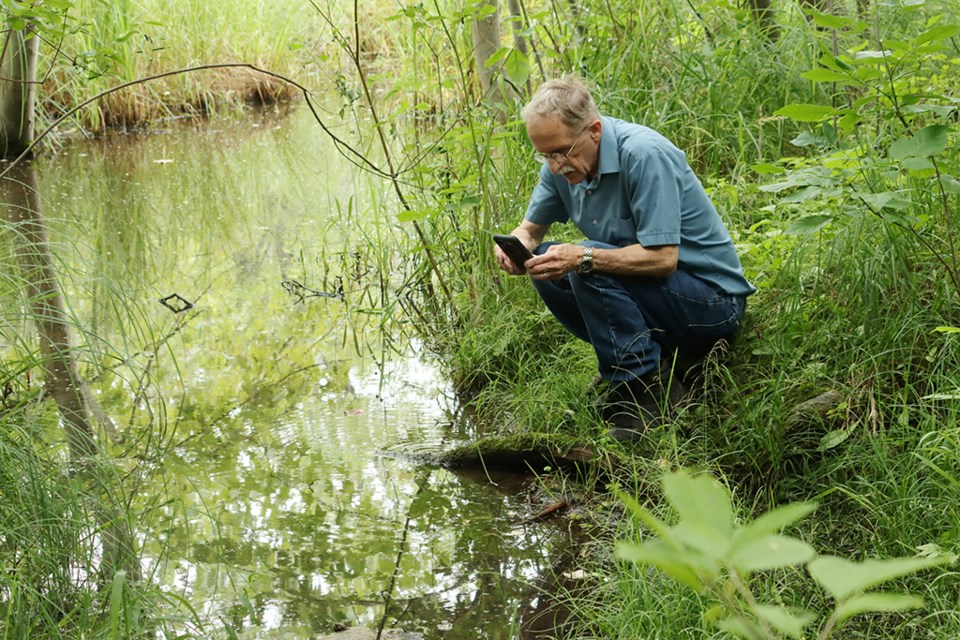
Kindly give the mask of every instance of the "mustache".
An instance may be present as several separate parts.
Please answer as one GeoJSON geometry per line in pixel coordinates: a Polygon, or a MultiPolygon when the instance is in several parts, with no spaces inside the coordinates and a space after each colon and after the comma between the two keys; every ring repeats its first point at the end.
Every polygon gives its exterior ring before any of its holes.
{"type": "Polygon", "coordinates": [[[560,169],[560,175],[565,175],[575,171],[575,169],[568,165],[566,165],[560,169]]]}

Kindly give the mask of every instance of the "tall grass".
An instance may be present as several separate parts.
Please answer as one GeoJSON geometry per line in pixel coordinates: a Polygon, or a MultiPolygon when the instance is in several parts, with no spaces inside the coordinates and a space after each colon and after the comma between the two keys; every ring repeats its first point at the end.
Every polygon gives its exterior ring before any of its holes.
{"type": "MultiPolygon", "coordinates": [[[[321,56],[326,49],[326,36],[315,30],[314,12],[308,3],[277,4],[261,0],[230,0],[222,3],[176,2],[169,0],[125,0],[118,2],[78,0],[69,15],[74,32],[41,47],[39,71],[44,81],[40,94],[40,111],[52,120],[97,93],[119,84],[178,69],[221,63],[245,63],[299,80],[310,74],[305,53],[321,56]]],[[[107,127],[135,127],[173,114],[205,114],[215,110],[236,109],[248,103],[270,103],[296,95],[297,89],[279,80],[244,68],[199,71],[139,85],[112,94],[76,114],[75,127],[95,132],[107,127]]]]}

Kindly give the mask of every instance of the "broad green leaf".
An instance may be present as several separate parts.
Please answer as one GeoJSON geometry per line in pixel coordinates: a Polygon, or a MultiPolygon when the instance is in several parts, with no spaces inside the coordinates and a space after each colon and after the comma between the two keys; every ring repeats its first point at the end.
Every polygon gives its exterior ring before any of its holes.
{"type": "Polygon", "coordinates": [[[755,615],[772,627],[789,637],[799,639],[803,637],[803,629],[817,619],[817,615],[806,611],[792,613],[782,607],[763,605],[756,605],[751,609],[755,615]]]}
{"type": "Polygon", "coordinates": [[[432,215],[432,211],[428,209],[423,209],[421,210],[406,210],[399,213],[397,217],[398,221],[403,222],[413,222],[422,220],[432,215]]]}
{"type": "Polygon", "coordinates": [[[811,215],[796,221],[784,232],[791,235],[809,235],[818,231],[830,224],[833,220],[833,216],[823,215],[811,215]]]}
{"type": "Polygon", "coordinates": [[[784,528],[802,519],[814,511],[817,507],[816,503],[808,502],[790,504],[770,510],[738,530],[735,536],[735,544],[756,539],[763,535],[778,533],[784,528]]]}
{"type": "Polygon", "coordinates": [[[693,477],[682,470],[665,476],[663,483],[664,493],[679,514],[683,525],[683,532],[688,540],[696,540],[693,546],[718,558],[722,557],[731,543],[733,514],[729,493],[713,476],[706,474],[693,477]]]}
{"type": "Polygon", "coordinates": [[[926,157],[909,157],[901,161],[902,166],[916,175],[922,172],[925,172],[932,177],[934,174],[934,166],[930,159],[926,157]]]}
{"type": "Polygon", "coordinates": [[[785,117],[802,122],[818,122],[837,114],[839,112],[833,107],[810,104],[791,104],[783,107],[775,112],[774,115],[785,117]]]}
{"type": "Polygon", "coordinates": [[[789,142],[793,145],[799,147],[814,146],[827,146],[831,141],[826,136],[816,133],[808,131],[803,131],[789,142]]]}
{"type": "Polygon", "coordinates": [[[899,139],[890,146],[889,155],[893,160],[902,160],[912,157],[928,157],[941,152],[946,148],[948,127],[944,125],[930,125],[920,130],[912,137],[899,139]]]}
{"type": "Polygon", "coordinates": [[[842,622],[850,617],[864,613],[891,612],[905,611],[911,609],[921,608],[925,605],[923,599],[919,597],[895,593],[868,593],[850,598],[837,607],[837,613],[838,621],[842,622]]]}
{"type": "Polygon", "coordinates": [[[785,172],[785,168],[775,165],[763,163],[759,164],[751,165],[751,169],[757,173],[762,175],[775,174],[781,174],[785,172]]]}
{"type": "Polygon", "coordinates": [[[916,104],[912,105],[907,105],[903,108],[904,114],[913,114],[934,113],[943,118],[948,117],[956,111],[956,107],[952,105],[920,104],[916,104]]]}
{"type": "Polygon", "coordinates": [[[846,84],[860,85],[860,83],[857,79],[847,74],[840,73],[823,67],[819,67],[801,74],[803,78],[816,82],[836,82],[846,84]]]}
{"type": "Polygon", "coordinates": [[[504,71],[508,78],[516,85],[523,85],[527,80],[530,74],[530,63],[528,58],[522,52],[515,48],[512,48],[506,58],[504,64],[504,71]]]}
{"type": "Polygon", "coordinates": [[[941,183],[945,191],[951,194],[960,194],[960,180],[958,180],[952,176],[948,175],[943,175],[941,178],[941,183]]]}
{"type": "Polygon", "coordinates": [[[767,534],[737,546],[736,550],[728,556],[728,562],[742,572],[760,571],[805,563],[815,556],[815,550],[809,545],[795,538],[774,534],[767,534]]]}
{"type": "Polygon", "coordinates": [[[715,576],[719,575],[721,568],[721,562],[727,552],[730,542],[729,538],[718,536],[715,531],[708,527],[704,527],[702,523],[683,520],[671,530],[671,535],[683,548],[685,552],[691,555],[691,563],[696,565],[703,573],[715,576]]]}
{"type": "Polygon", "coordinates": [[[815,581],[832,595],[838,601],[845,600],[848,596],[858,593],[892,579],[913,573],[942,564],[942,559],[920,558],[898,558],[883,560],[869,559],[860,564],[842,558],[830,556],[824,556],[811,561],[807,566],[809,572],[815,581]]]}
{"type": "Polygon", "coordinates": [[[731,617],[720,621],[717,626],[722,630],[737,637],[752,640],[765,637],[763,629],[753,622],[740,617],[731,617]]]}
{"type": "Polygon", "coordinates": [[[798,186],[797,184],[791,181],[784,181],[782,182],[774,183],[767,185],[761,185],[757,189],[763,192],[776,193],[798,186]]]}
{"type": "Polygon", "coordinates": [[[621,560],[654,566],[683,584],[698,592],[702,591],[703,584],[692,567],[680,553],[662,540],[656,540],[642,544],[626,543],[619,543],[616,547],[616,557],[621,560]]]}
{"type": "Polygon", "coordinates": [[[815,24],[830,29],[843,29],[855,32],[862,31],[867,25],[861,21],[851,18],[821,13],[815,13],[811,16],[815,24]]]}
{"type": "Polygon", "coordinates": [[[916,46],[930,42],[945,40],[950,38],[957,34],[960,29],[957,25],[940,25],[932,28],[914,38],[913,42],[916,46]]]}
{"type": "Polygon", "coordinates": [[[501,47],[493,52],[484,62],[484,67],[488,68],[500,64],[507,56],[510,50],[506,47],[501,47]]]}
{"type": "Polygon", "coordinates": [[[838,446],[848,439],[852,432],[850,429],[837,429],[825,434],[820,440],[818,448],[819,451],[826,451],[838,446]]]}
{"type": "Polygon", "coordinates": [[[466,208],[470,208],[482,205],[482,198],[479,196],[466,196],[460,200],[457,207],[461,209],[466,208]]]}
{"type": "Polygon", "coordinates": [[[792,194],[782,199],[784,203],[800,203],[821,198],[822,196],[826,195],[824,189],[819,186],[813,185],[807,185],[799,188],[792,194]]]}
{"type": "Polygon", "coordinates": [[[899,193],[891,191],[878,193],[858,193],[857,195],[874,210],[880,210],[886,208],[900,210],[909,208],[911,204],[901,198],[899,193]]]}

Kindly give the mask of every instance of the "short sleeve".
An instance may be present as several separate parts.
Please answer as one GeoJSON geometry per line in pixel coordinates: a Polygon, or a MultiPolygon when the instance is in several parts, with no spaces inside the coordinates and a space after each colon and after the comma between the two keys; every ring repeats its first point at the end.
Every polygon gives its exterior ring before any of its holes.
{"type": "Polygon", "coordinates": [[[679,170],[668,156],[661,149],[653,148],[640,153],[634,153],[620,160],[627,174],[627,195],[636,227],[636,238],[640,244],[646,247],[681,244],[681,203],[683,171],[679,170]]]}

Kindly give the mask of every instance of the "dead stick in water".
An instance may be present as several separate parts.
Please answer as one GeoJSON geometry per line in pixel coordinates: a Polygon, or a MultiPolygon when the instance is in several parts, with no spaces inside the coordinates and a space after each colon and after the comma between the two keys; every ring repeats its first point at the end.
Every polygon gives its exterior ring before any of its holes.
{"type": "Polygon", "coordinates": [[[522,524],[528,524],[545,520],[556,515],[560,512],[570,507],[569,500],[563,499],[548,506],[536,514],[524,520],[522,524]]]}

